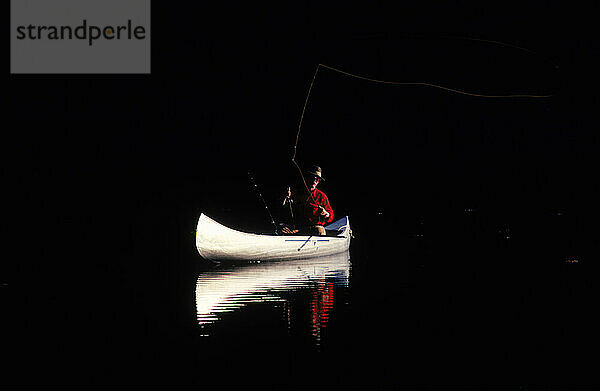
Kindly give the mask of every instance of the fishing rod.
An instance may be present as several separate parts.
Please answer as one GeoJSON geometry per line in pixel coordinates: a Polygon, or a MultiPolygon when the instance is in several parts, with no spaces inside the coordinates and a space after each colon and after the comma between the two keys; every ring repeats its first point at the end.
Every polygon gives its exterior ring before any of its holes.
{"type": "Polygon", "coordinates": [[[278,234],[278,230],[277,225],[259,189],[256,182],[252,176],[250,172],[248,172],[248,175],[253,186],[254,186],[255,190],[263,204],[263,205],[267,212],[269,216],[270,220],[273,225],[275,229],[275,234],[277,235],[278,234]]]}

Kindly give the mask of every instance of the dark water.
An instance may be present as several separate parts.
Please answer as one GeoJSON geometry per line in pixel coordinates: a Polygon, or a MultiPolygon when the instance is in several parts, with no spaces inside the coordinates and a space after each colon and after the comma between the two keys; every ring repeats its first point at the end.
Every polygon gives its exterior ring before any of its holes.
{"type": "MultiPolygon", "coordinates": [[[[594,389],[599,352],[597,306],[598,288],[593,214],[584,215],[560,209],[534,209],[518,215],[500,214],[488,209],[466,208],[432,212],[395,209],[349,213],[354,234],[349,253],[318,260],[218,265],[205,261],[197,254],[194,244],[195,223],[203,206],[193,202],[171,203],[169,207],[156,207],[163,202],[142,207],[130,236],[123,240],[123,249],[105,255],[82,249],[76,261],[44,267],[37,283],[28,285],[30,298],[19,315],[29,322],[14,354],[30,376],[24,382],[71,385],[201,387],[215,390],[240,385],[261,389],[362,388],[407,389],[594,389]]],[[[213,217],[226,220],[230,213],[257,222],[266,220],[261,211],[244,215],[213,207],[213,217]]],[[[7,295],[12,294],[11,286],[2,289],[7,295]]]]}
{"type": "Polygon", "coordinates": [[[125,288],[127,307],[131,309],[123,322],[127,333],[117,340],[99,343],[114,352],[117,369],[134,383],[189,384],[199,387],[219,388],[239,384],[262,388],[363,388],[357,382],[369,381],[369,388],[444,389],[453,385],[466,389],[557,389],[588,389],[599,382],[592,376],[598,364],[597,276],[592,248],[594,241],[586,217],[559,210],[533,210],[518,217],[472,208],[433,214],[381,210],[373,213],[359,211],[350,217],[355,235],[349,253],[318,260],[215,265],[200,258],[194,248],[194,228],[198,215],[197,206],[184,205],[162,222],[169,228],[161,232],[145,232],[139,244],[155,243],[155,248],[140,247],[132,277],[138,279],[135,293],[125,288]]]}

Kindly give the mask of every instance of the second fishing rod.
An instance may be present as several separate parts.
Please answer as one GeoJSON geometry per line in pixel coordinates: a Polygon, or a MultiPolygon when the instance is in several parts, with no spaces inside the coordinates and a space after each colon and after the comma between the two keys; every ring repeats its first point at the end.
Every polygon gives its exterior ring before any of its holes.
{"type": "Polygon", "coordinates": [[[267,205],[267,204],[262,195],[255,180],[252,175],[249,171],[248,174],[251,184],[252,184],[255,191],[262,203],[269,216],[271,224],[273,225],[275,235],[278,235],[278,226],[273,217],[267,205]]]}

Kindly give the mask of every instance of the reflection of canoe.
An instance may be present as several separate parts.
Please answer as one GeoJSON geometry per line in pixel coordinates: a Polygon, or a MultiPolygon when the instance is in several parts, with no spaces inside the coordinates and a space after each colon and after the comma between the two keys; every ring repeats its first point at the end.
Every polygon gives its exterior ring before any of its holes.
{"type": "Polygon", "coordinates": [[[231,312],[252,302],[282,301],[276,292],[295,290],[315,285],[324,278],[339,286],[348,286],[350,270],[350,264],[349,251],[333,255],[315,258],[248,264],[209,271],[199,275],[196,284],[196,300],[197,318],[200,324],[211,323],[218,319],[222,313],[231,312]]]}
{"type": "Polygon", "coordinates": [[[220,261],[243,260],[264,260],[303,259],[336,254],[348,250],[350,242],[350,227],[348,217],[344,217],[325,227],[328,236],[268,235],[246,233],[234,230],[218,223],[202,213],[199,219],[196,232],[196,246],[201,256],[207,259],[220,261]]]}

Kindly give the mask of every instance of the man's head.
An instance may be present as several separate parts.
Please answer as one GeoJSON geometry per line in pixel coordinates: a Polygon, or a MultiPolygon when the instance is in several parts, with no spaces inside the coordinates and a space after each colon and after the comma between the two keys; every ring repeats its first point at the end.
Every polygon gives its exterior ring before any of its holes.
{"type": "Polygon", "coordinates": [[[322,176],[322,171],[320,167],[315,165],[313,165],[307,172],[309,176],[308,175],[307,181],[309,185],[311,191],[313,191],[317,186],[320,181],[324,181],[324,178],[322,176]]]}

